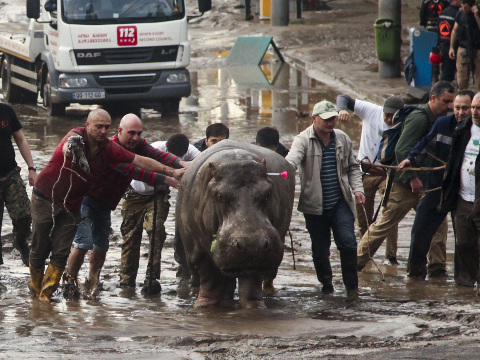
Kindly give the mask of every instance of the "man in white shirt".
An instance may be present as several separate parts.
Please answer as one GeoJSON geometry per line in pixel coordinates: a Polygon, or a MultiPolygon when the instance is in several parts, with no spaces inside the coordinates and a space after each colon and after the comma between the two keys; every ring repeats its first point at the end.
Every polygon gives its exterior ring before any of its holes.
{"type": "Polygon", "coordinates": [[[461,121],[457,127],[452,140],[452,148],[445,172],[444,182],[442,188],[442,197],[440,206],[442,211],[455,211],[454,223],[456,232],[455,261],[461,264],[458,268],[456,263],[455,284],[472,287],[477,283],[477,288],[479,283],[479,272],[480,196],[475,196],[480,193],[480,137],[480,91],[474,97],[471,104],[471,117],[461,121]]]}
{"type": "MultiPolygon", "coordinates": [[[[120,287],[134,287],[139,265],[141,244],[143,229],[147,232],[151,249],[153,234],[153,218],[156,214],[156,220],[153,261],[153,269],[149,268],[152,264],[148,264],[142,292],[150,294],[158,293],[162,290],[159,282],[161,266],[161,254],[166,237],[164,222],[167,218],[170,205],[169,201],[170,191],[168,186],[159,186],[155,188],[140,181],[133,180],[122,204],[122,215],[123,219],[121,230],[123,238],[121,258],[120,277],[120,287]],[[154,211],[154,202],[156,202],[157,211],[154,211]],[[153,278],[149,279],[152,273],[153,278]]],[[[184,161],[191,161],[200,151],[190,144],[188,138],[183,134],[174,134],[166,141],[158,141],[151,144],[151,146],[161,151],[167,151],[178,156],[184,161]]],[[[175,249],[177,262],[186,267],[185,255],[180,241],[176,236],[175,249]]]]}
{"type": "MultiPolygon", "coordinates": [[[[403,100],[398,97],[390,97],[386,99],[383,107],[369,102],[351,98],[349,95],[339,95],[337,98],[337,107],[339,111],[339,119],[343,122],[347,122],[352,118],[348,110],[352,111],[359,116],[362,121],[362,129],[359,149],[357,159],[362,162],[362,169],[363,173],[362,180],[364,188],[366,201],[365,204],[356,204],[357,208],[357,223],[362,237],[366,232],[373,219],[375,208],[375,198],[377,191],[383,192],[385,190],[387,174],[382,168],[370,166],[364,162],[371,163],[380,164],[376,157],[378,153],[383,131],[389,129],[392,125],[395,112],[404,106],[403,100]],[[364,212],[362,206],[366,207],[364,212]]],[[[397,250],[397,244],[398,228],[392,228],[386,239],[386,251],[385,249],[386,264],[397,265],[398,263],[396,256],[397,250]]]]}

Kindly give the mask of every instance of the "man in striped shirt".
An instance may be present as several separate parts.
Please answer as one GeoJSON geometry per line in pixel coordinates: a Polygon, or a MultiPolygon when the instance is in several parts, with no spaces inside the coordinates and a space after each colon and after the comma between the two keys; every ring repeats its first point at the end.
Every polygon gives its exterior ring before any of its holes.
{"type": "Polygon", "coordinates": [[[328,101],[322,101],[315,105],[312,114],[313,124],[296,136],[286,160],[299,169],[301,184],[301,189],[298,210],[303,212],[312,243],[312,256],[318,280],[323,284],[322,293],[327,294],[333,293],[332,272],[329,259],[332,229],[335,242],[340,254],[343,281],[347,292],[347,300],[354,300],[358,298],[358,278],[356,266],[357,260],[357,247],[354,228],[356,212],[355,200],[359,203],[364,203],[365,199],[359,163],[355,159],[352,142],[346,133],[340,130],[334,129],[339,114],[334,104],[328,101]]]}
{"type": "MultiPolygon", "coordinates": [[[[64,276],[65,285],[64,294],[67,298],[78,295],[77,281],[78,273],[84,261],[85,254],[90,250],[90,270],[85,286],[85,295],[90,295],[98,286],[100,272],[103,266],[109,246],[109,240],[111,221],[110,217],[111,211],[115,209],[128,188],[129,184],[133,179],[145,182],[151,185],[168,185],[178,188],[179,182],[176,178],[180,177],[183,172],[182,168],[175,170],[170,168],[170,176],[150,172],[130,164],[124,163],[119,163],[109,166],[92,186],[82,202],[81,215],[85,220],[79,225],[74,239],[73,248],[68,259],[67,270],[64,276]]],[[[117,133],[111,140],[135,154],[151,158],[165,165],[175,168],[185,167],[188,163],[183,161],[178,157],[170,153],[157,150],[141,137],[143,130],[142,121],[134,114],[127,114],[121,120],[117,133]]]]}

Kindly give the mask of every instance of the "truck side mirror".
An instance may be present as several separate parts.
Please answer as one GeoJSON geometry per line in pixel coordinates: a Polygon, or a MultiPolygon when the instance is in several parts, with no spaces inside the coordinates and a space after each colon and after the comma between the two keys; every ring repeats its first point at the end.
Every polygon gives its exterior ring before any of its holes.
{"type": "Polygon", "coordinates": [[[203,13],[212,9],[212,4],[211,0],[198,0],[199,12],[203,13]]]}
{"type": "Polygon", "coordinates": [[[40,16],[40,0],[27,0],[26,6],[27,16],[29,18],[38,19],[40,16]]]}

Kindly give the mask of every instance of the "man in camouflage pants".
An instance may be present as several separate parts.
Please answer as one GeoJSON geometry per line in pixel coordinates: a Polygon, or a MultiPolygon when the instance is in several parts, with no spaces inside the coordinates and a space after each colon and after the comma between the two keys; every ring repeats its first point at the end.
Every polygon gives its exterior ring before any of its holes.
{"type": "MultiPolygon", "coordinates": [[[[164,224],[167,218],[170,205],[169,201],[170,193],[169,187],[164,185],[150,186],[142,182],[133,180],[129,189],[124,198],[122,209],[123,220],[121,230],[123,236],[121,265],[120,272],[120,285],[124,287],[134,286],[139,267],[140,253],[143,229],[147,232],[150,246],[154,240],[153,265],[153,270],[149,261],[147,266],[146,277],[142,292],[152,294],[157,293],[162,289],[159,282],[161,267],[161,254],[166,237],[166,233],[164,224]],[[155,214],[155,204],[156,202],[155,239],[153,240],[153,221],[155,214]]],[[[184,161],[190,161],[200,153],[194,146],[189,144],[188,138],[183,134],[174,134],[166,141],[159,141],[152,143],[152,147],[162,152],[171,153],[179,157],[184,161]]],[[[185,256],[183,248],[176,244],[175,249],[175,257],[179,259],[185,256]]]]}
{"type": "MultiPolygon", "coordinates": [[[[170,197],[168,189],[158,190],[153,195],[141,195],[130,188],[126,194],[122,206],[122,213],[123,221],[121,227],[121,232],[123,237],[120,276],[120,286],[125,287],[131,287],[135,286],[135,282],[139,267],[140,251],[143,229],[145,229],[149,239],[149,244],[152,240],[153,230],[154,206],[154,200],[156,203],[156,219],[155,238],[153,260],[153,286],[158,289],[153,292],[158,292],[161,288],[157,280],[160,276],[161,254],[166,237],[166,233],[164,224],[167,218],[170,206],[169,199],[170,197]]],[[[146,277],[142,291],[146,291],[149,281],[149,277],[152,272],[149,262],[147,266],[146,277]]]]}
{"type": "MultiPolygon", "coordinates": [[[[2,160],[0,164],[0,231],[2,223],[4,207],[5,205],[12,221],[13,229],[13,245],[20,252],[23,263],[28,267],[29,261],[29,247],[27,241],[31,233],[31,225],[32,221],[30,213],[30,201],[27,195],[25,185],[20,175],[20,168],[17,164],[15,158],[15,152],[11,138],[13,137],[21,154],[29,169],[28,178],[30,186],[34,186],[33,185],[37,176],[28,144],[20,123],[13,109],[7,104],[0,103],[0,152],[2,155],[2,160]]],[[[0,238],[0,264],[3,264],[1,242],[0,238]]]]}

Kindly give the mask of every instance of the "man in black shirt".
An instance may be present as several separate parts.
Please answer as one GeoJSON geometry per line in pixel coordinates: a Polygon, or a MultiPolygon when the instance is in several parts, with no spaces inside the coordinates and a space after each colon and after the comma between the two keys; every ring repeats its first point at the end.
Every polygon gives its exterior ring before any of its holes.
{"type": "Polygon", "coordinates": [[[273,127],[265,127],[257,131],[255,144],[269,149],[276,152],[281,156],[286,157],[289,151],[284,145],[279,142],[279,133],[277,129],[273,127]]]}
{"type": "Polygon", "coordinates": [[[194,145],[198,150],[202,152],[211,146],[222,140],[229,138],[229,130],[227,126],[221,123],[215,123],[210,125],[206,129],[206,138],[197,141],[194,145]]]}
{"type": "Polygon", "coordinates": [[[449,54],[449,58],[456,59],[458,90],[469,89],[470,72],[473,72],[473,79],[477,91],[480,91],[480,15],[474,0],[462,0],[462,9],[456,14],[455,23],[452,33],[449,54]]]}
{"type": "Polygon", "coordinates": [[[440,13],[438,20],[438,43],[439,53],[442,57],[441,68],[441,73],[440,80],[443,80],[451,82],[455,79],[456,65],[455,60],[450,58],[448,54],[450,46],[452,32],[455,22],[456,15],[460,9],[461,4],[461,0],[451,0],[451,4],[444,10],[440,13]]]}
{"type": "MultiPolygon", "coordinates": [[[[20,175],[20,170],[15,159],[15,152],[12,140],[12,136],[15,141],[20,152],[28,167],[28,178],[30,186],[33,186],[37,176],[32,157],[26,138],[22,130],[22,126],[11,106],[0,102],[0,152],[2,155],[2,160],[0,163],[0,204],[1,208],[0,217],[0,230],[4,207],[5,205],[12,221],[13,229],[13,245],[20,252],[23,263],[28,267],[29,261],[29,247],[27,241],[31,233],[30,201],[27,195],[25,186],[20,175]]],[[[0,243],[0,264],[3,264],[1,248],[1,240],[0,243]]]]}
{"type": "Polygon", "coordinates": [[[428,31],[437,32],[437,27],[439,16],[444,9],[449,6],[449,1],[445,0],[423,0],[420,10],[420,25],[424,26],[428,31]]]}

